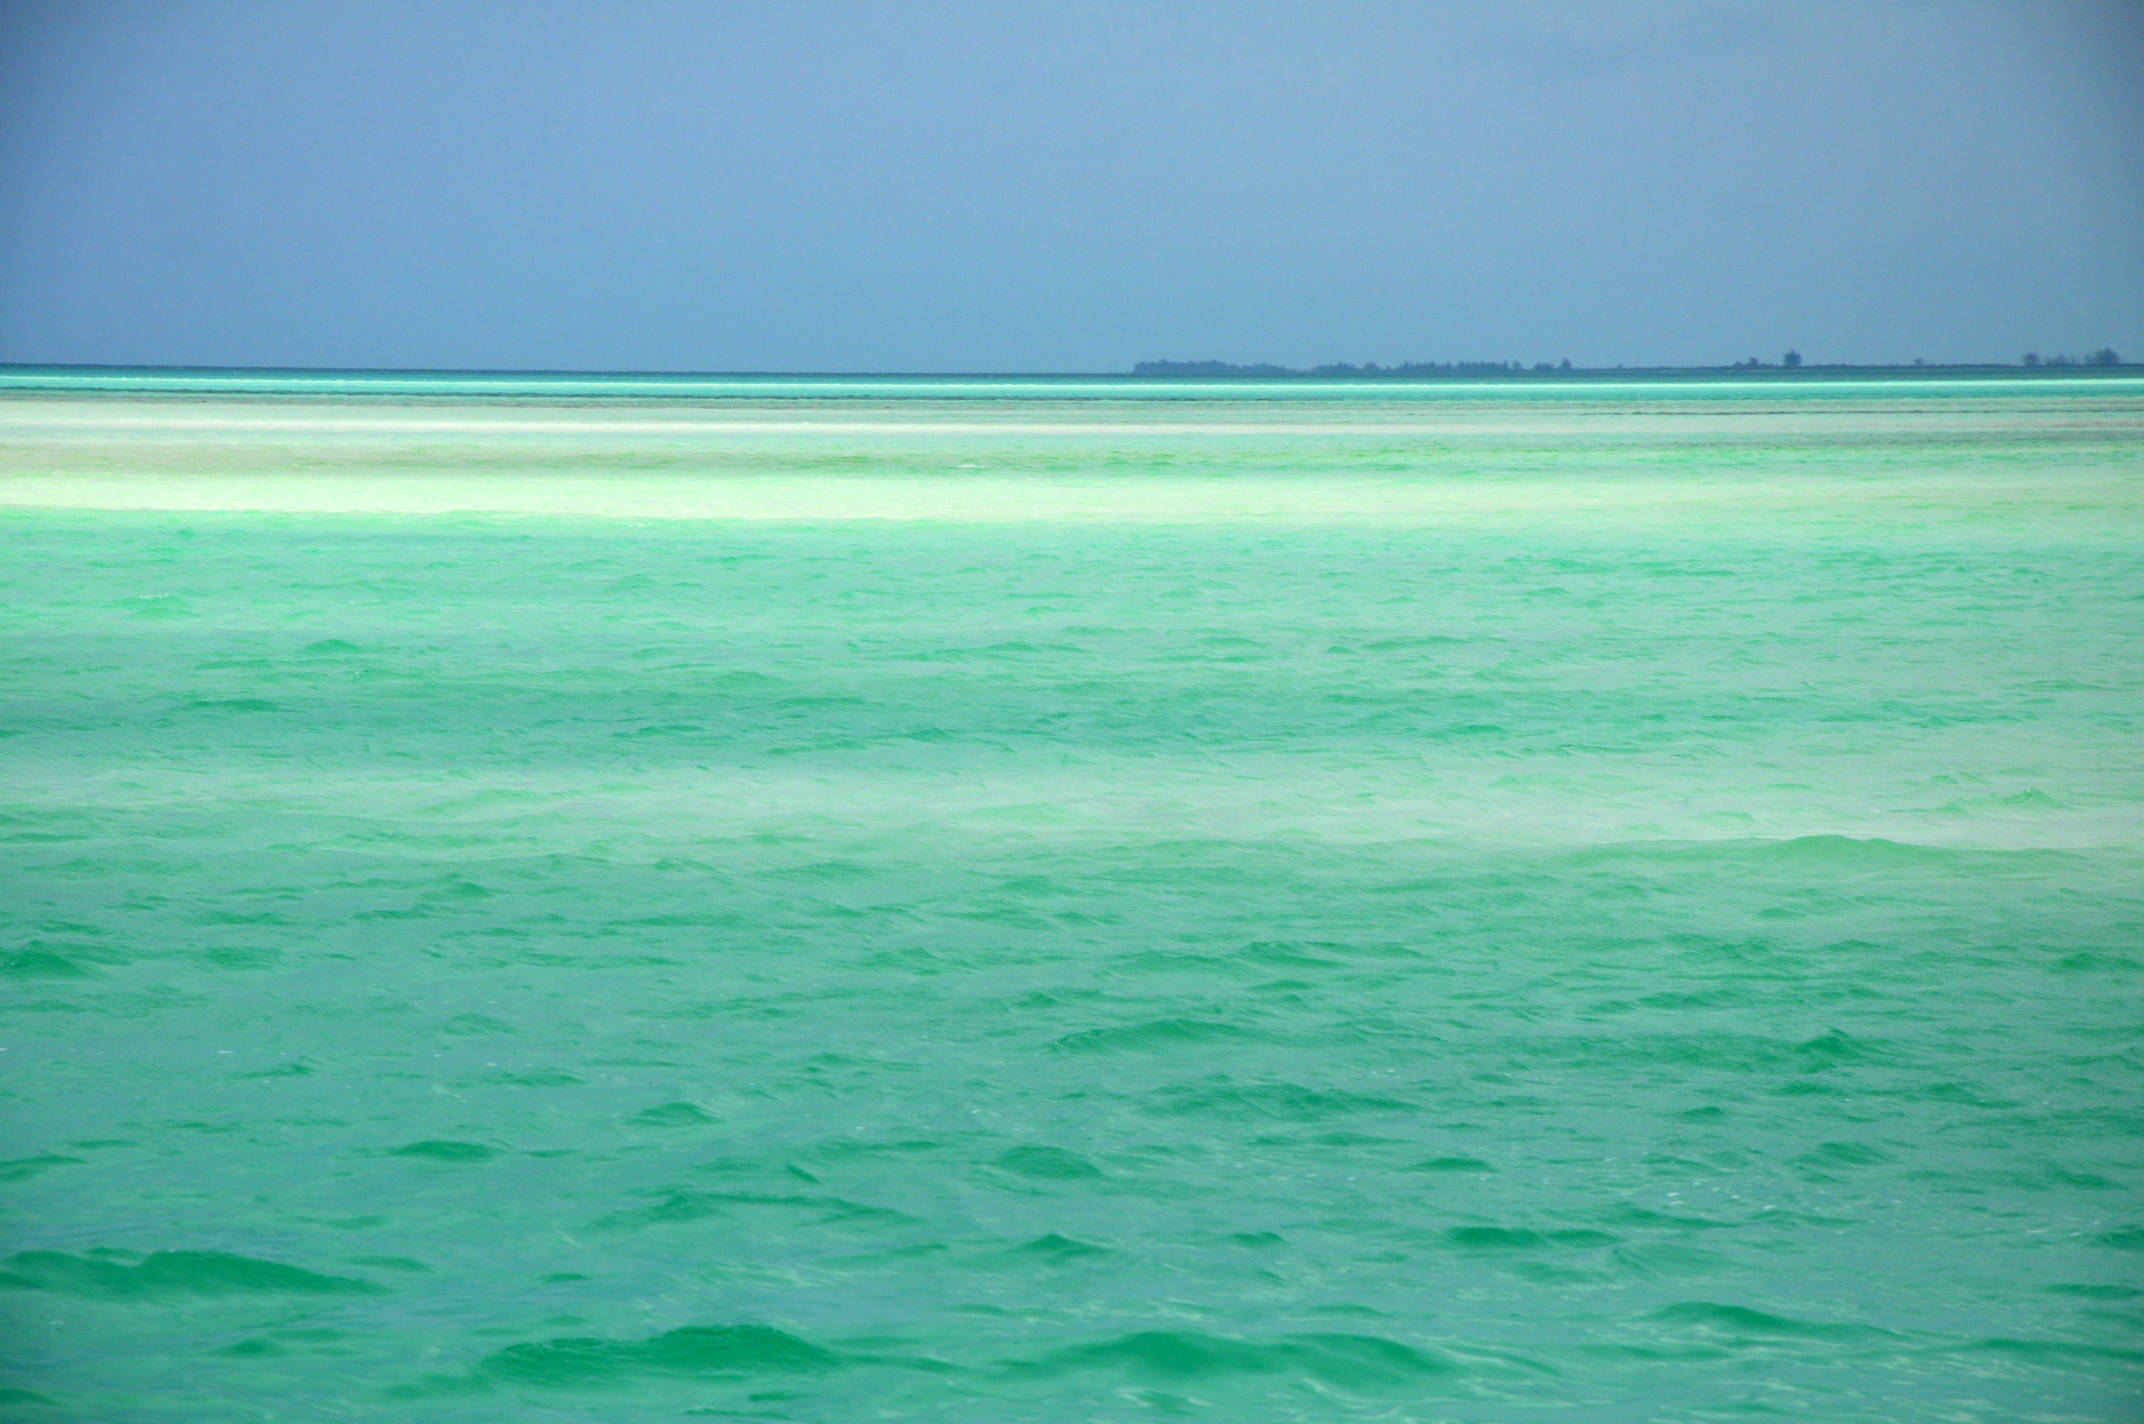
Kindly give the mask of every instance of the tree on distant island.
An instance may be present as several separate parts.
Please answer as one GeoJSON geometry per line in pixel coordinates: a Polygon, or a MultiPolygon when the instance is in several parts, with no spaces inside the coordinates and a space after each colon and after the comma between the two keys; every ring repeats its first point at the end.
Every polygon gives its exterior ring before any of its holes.
{"type": "Polygon", "coordinates": [[[1139,362],[1133,367],[1135,375],[1184,376],[1260,375],[1282,375],[1297,374],[1288,368],[1269,364],[1237,365],[1217,360],[1156,360],[1139,362]]]}
{"type": "MultiPolygon", "coordinates": [[[[1545,361],[1529,364],[1516,360],[1431,362],[1413,361],[1395,364],[1333,362],[1297,369],[1271,363],[1237,364],[1219,360],[1152,360],[1135,363],[1133,375],[1151,377],[1311,377],[1386,380],[1397,378],[1551,377],[1567,373],[1609,371],[1609,367],[1575,368],[1568,357],[1553,365],[1545,361]]],[[[2102,347],[2085,356],[2025,353],[2019,363],[2026,368],[2110,368],[2122,365],[2121,357],[2112,347],[2102,347]]],[[[1804,370],[1804,360],[1798,349],[1789,348],[1774,365],[1753,355],[1726,368],[1733,371],[1804,370]]],[[[1815,369],[1826,372],[1911,369],[1962,370],[1974,368],[1916,358],[1906,363],[1857,367],[1828,364],[1815,369]]],[[[1637,369],[1670,375],[1677,371],[1721,370],[1719,366],[1682,368],[1642,367],[1637,369]]]]}
{"type": "Polygon", "coordinates": [[[2083,357],[2059,354],[2043,359],[2037,352],[2029,351],[2022,357],[2020,364],[2028,369],[2041,367],[2068,368],[2083,366],[2110,367],[2121,365],[2121,357],[2112,347],[2103,347],[2083,357]]]}
{"type": "MultiPolygon", "coordinates": [[[[1306,368],[1290,368],[1268,363],[1237,364],[1216,360],[1152,360],[1135,363],[1133,375],[1174,377],[1249,376],[1398,377],[1500,375],[1525,374],[1528,368],[1518,361],[1407,362],[1391,366],[1369,363],[1328,363],[1306,368]]],[[[1560,368],[1537,362],[1532,370],[1543,373],[1573,369],[1566,358],[1560,368]]]]}

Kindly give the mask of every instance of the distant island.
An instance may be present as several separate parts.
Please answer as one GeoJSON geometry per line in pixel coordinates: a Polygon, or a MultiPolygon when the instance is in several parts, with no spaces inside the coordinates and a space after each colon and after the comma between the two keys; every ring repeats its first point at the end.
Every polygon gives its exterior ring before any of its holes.
{"type": "Polygon", "coordinates": [[[2003,363],[1933,363],[1923,360],[1888,365],[1806,364],[1798,351],[1789,349],[1778,361],[1768,363],[1755,356],[1719,366],[1671,367],[1574,367],[1571,361],[1525,363],[1518,361],[1407,362],[1395,365],[1332,363],[1298,369],[1269,363],[1237,364],[1219,360],[1151,360],[1135,363],[1132,375],[1166,377],[1335,377],[1414,378],[1534,375],[1667,374],[1682,372],[1816,371],[1929,371],[1980,372],[2000,370],[2061,370],[2116,367],[2124,364],[2116,350],[2104,347],[2085,356],[2025,354],[2014,366],[2003,363]]]}
{"type": "MultiPolygon", "coordinates": [[[[1132,374],[1164,376],[1398,376],[1500,375],[1526,372],[1528,368],[1516,361],[1408,362],[1396,365],[1336,363],[1306,368],[1292,368],[1266,363],[1239,365],[1217,360],[1155,360],[1136,363],[1132,374]]],[[[1567,358],[1559,364],[1535,363],[1532,372],[1571,371],[1573,366],[1567,358]]]]}

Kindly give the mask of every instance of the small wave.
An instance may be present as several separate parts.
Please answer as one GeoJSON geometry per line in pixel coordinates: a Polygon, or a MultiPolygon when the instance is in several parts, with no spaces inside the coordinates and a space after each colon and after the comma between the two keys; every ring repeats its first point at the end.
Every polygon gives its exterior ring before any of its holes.
{"type": "Polygon", "coordinates": [[[420,898],[427,902],[445,901],[454,902],[482,901],[494,898],[497,893],[480,884],[457,876],[447,876],[434,888],[426,890],[420,898]]]}
{"type": "Polygon", "coordinates": [[[1904,843],[1882,838],[1863,839],[1834,834],[1822,834],[1794,838],[1755,847],[1751,853],[1754,859],[1769,863],[1849,870],[1875,870],[1917,868],[1948,868],[1956,864],[1960,853],[1942,848],[1904,843]]]}
{"type": "Polygon", "coordinates": [[[652,739],[659,740],[674,737],[687,737],[706,733],[706,728],[700,724],[686,723],[645,724],[633,730],[612,732],[612,737],[620,739],[652,739]]]}
{"type": "Polygon", "coordinates": [[[635,1115],[631,1120],[635,1125],[665,1128],[682,1128],[712,1125],[719,1120],[695,1104],[680,1101],[668,1103],[648,1108],[635,1115]]]}
{"type": "Polygon", "coordinates": [[[708,685],[717,690],[731,693],[780,689],[789,685],[780,680],[764,674],[748,671],[732,671],[713,676],[708,685]]]}
{"type": "Polygon", "coordinates": [[[1169,1018],[1138,1024],[1078,1031],[1060,1036],[1051,1046],[1058,1051],[1082,1053],[1125,1051],[1149,1051],[1219,1042],[1238,1041],[1254,1037],[1247,1031],[1225,1023],[1178,1018],[1169,1018]]]}
{"type": "Polygon", "coordinates": [[[1194,1330],[1138,1332],[1058,1351],[1027,1367],[1030,1372],[1050,1374],[1073,1370],[1108,1369],[1153,1381],[1215,1380],[1248,1375],[1301,1374],[1335,1387],[1358,1390],[1386,1389],[1459,1373],[1458,1366],[1441,1355],[1378,1336],[1331,1333],[1289,1335],[1266,1341],[1241,1339],[1194,1330]]]}
{"type": "Polygon", "coordinates": [[[1670,1011],[1691,1010],[1705,1010],[1737,1006],[1746,1001],[1747,994],[1737,986],[1700,992],[1660,992],[1639,997],[1636,1002],[1643,1007],[1670,1011]]]}
{"type": "Polygon", "coordinates": [[[1225,1120],[1274,1119],[1297,1122],[1312,1122],[1359,1114],[1410,1110],[1408,1104],[1397,1100],[1334,1090],[1316,1090],[1288,1083],[1247,1086],[1180,1086],[1162,1091],[1146,1110],[1166,1116],[1211,1116],[1225,1120]]]}
{"type": "Polygon", "coordinates": [[[1100,1168],[1083,1156],[1060,1148],[1038,1144],[1027,1144],[1009,1150],[993,1160],[992,1166],[1028,1178],[1046,1180],[1075,1180],[1100,1178],[1103,1174],[1100,1168]]]}
{"type": "Polygon", "coordinates": [[[1965,1349],[1973,1353],[1994,1353],[2031,1359],[2117,1361],[2133,1365],[2144,1364],[2144,1349],[2088,1342],[2008,1337],[1991,1337],[1976,1341],[1965,1349]]]}
{"type": "Polygon", "coordinates": [[[1546,1231],[1488,1226],[1470,1226],[1449,1229],[1444,1234],[1445,1241],[1452,1246],[1474,1252],[1535,1252],[1554,1249],[1592,1249],[1616,1244],[1622,1238],[1606,1233],[1584,1229],[1563,1229],[1546,1231]]]}
{"type": "Polygon", "coordinates": [[[844,859],[831,859],[808,864],[765,872],[765,878],[772,880],[847,883],[871,878],[878,873],[869,866],[856,861],[844,859]]]}
{"type": "Polygon", "coordinates": [[[1299,968],[1334,968],[1343,964],[1345,960],[1314,952],[1318,950],[1346,950],[1345,946],[1320,942],[1306,943],[1287,941],[1257,941],[1245,946],[1237,955],[1241,958],[1263,964],[1299,968]]]}
{"type": "Polygon", "coordinates": [[[391,1156],[417,1158],[444,1162],[463,1163],[486,1161],[495,1155],[492,1149],[476,1143],[452,1140],[424,1140],[410,1143],[392,1150],[391,1156]]]}
{"type": "Polygon", "coordinates": [[[0,1162],[0,1181],[16,1181],[25,1180],[58,1166],[80,1164],[84,1159],[52,1153],[42,1153],[31,1157],[0,1162]]]}
{"type": "Polygon", "coordinates": [[[744,1192],[707,1192],[677,1189],[662,1193],[663,1199],[655,1205],[637,1210],[613,1212],[595,1223],[604,1229],[630,1229],[687,1222],[730,1215],[734,1208],[769,1208],[815,1212],[817,1223],[856,1222],[883,1224],[914,1221],[907,1213],[835,1197],[744,1192]]]}
{"type": "Polygon", "coordinates": [[[1885,1164],[1893,1160],[1889,1155],[1865,1144],[1832,1140],[1793,1158],[1795,1163],[1815,1167],[1859,1167],[1885,1164]]]}
{"type": "Polygon", "coordinates": [[[82,979],[92,977],[92,972],[62,955],[40,950],[24,950],[0,958],[0,976],[33,979],[82,979]]]}
{"type": "Polygon", "coordinates": [[[1894,1337],[1895,1333],[1870,1326],[1803,1320],[1746,1307],[1708,1302],[1683,1302],[1653,1313],[1652,1320],[1692,1326],[1708,1333],[1732,1336],[1818,1339],[1843,1342],[1894,1337]]]}
{"type": "Polygon", "coordinates": [[[1363,643],[1363,650],[1370,652],[1397,652],[1438,647],[1466,645],[1470,640],[1464,638],[1439,635],[1421,635],[1388,638],[1363,643]]]}
{"type": "Polygon", "coordinates": [[[641,1375],[699,1378],[821,1372],[839,1367],[841,1361],[834,1353],[773,1327],[752,1324],[717,1327],[686,1327],[642,1340],[570,1337],[511,1345],[485,1358],[477,1368],[482,1374],[505,1382],[547,1388],[583,1388],[617,1383],[641,1375]]]}
{"type": "Polygon", "coordinates": [[[1612,1252],[1616,1260],[1630,1271],[1645,1276],[1690,1277],[1715,1273],[1730,1265],[1729,1259],[1717,1252],[1666,1242],[1655,1242],[1645,1245],[1621,1245],[1612,1252]]]}
{"type": "Polygon", "coordinates": [[[1109,1254],[1107,1249],[1054,1233],[1050,1233],[1025,1243],[1016,1249],[1021,1253],[1043,1257],[1054,1263],[1109,1254]]]}
{"type": "Polygon", "coordinates": [[[675,1190],[655,1205],[637,1210],[615,1212],[599,1220],[596,1225],[603,1228],[622,1229],[687,1222],[725,1215],[720,1199],[710,1194],[675,1190]]]}
{"type": "Polygon", "coordinates": [[[1909,872],[1950,876],[2024,873],[2075,860],[2071,852],[2039,848],[2001,849],[1938,846],[1835,834],[1817,834],[1775,841],[1744,839],[1709,841],[1634,842],[1596,846],[1571,853],[1569,862],[1582,868],[1636,863],[1704,869],[1729,867],[1763,871],[1841,876],[1892,875],[1909,872]]]}
{"type": "Polygon", "coordinates": [[[239,1077],[249,1080],[261,1080],[311,1076],[314,1070],[307,1063],[294,1061],[271,1068],[240,1074],[239,1077]]]}
{"type": "Polygon", "coordinates": [[[2135,972],[2144,965],[2137,959],[2129,955],[2084,950],[2066,955],[2051,966],[2053,972],[2061,974],[2102,973],[2126,974],[2135,972]]]}
{"type": "Polygon", "coordinates": [[[1421,1172],[1446,1173],[1487,1173],[1495,1170],[1489,1163],[1469,1156],[1457,1155],[1434,1158],[1415,1163],[1405,1170],[1421,1172]]]}
{"type": "Polygon", "coordinates": [[[1657,1230],[1665,1228],[1680,1230],[1705,1230],[1730,1228],[1734,1223],[1700,1216],[1659,1212],[1627,1203],[1623,1203],[1602,1214],[1601,1219],[1611,1224],[1645,1230],[1657,1230]]]}
{"type": "Polygon", "coordinates": [[[48,1251],[29,1251],[11,1256],[0,1274],[0,1287],[43,1291],[105,1299],[161,1299],[187,1295],[278,1294],[341,1295],[384,1293],[384,1288],[365,1280],[319,1274],[280,1263],[219,1252],[174,1251],[154,1253],[131,1266],[123,1261],[48,1251]]]}
{"type": "Polygon", "coordinates": [[[1838,1029],[1832,1030],[1794,1045],[1793,1053],[1808,1062],[1823,1065],[1866,1062],[1886,1056],[1880,1048],[1851,1036],[1838,1029]]]}
{"type": "Polygon", "coordinates": [[[200,956],[201,961],[215,969],[234,971],[247,971],[275,967],[284,957],[282,951],[271,947],[259,946],[251,947],[221,946],[204,950],[200,956]]]}
{"type": "Polygon", "coordinates": [[[192,619],[198,617],[186,599],[171,594],[154,594],[121,599],[113,603],[111,607],[128,610],[132,618],[153,621],[192,619]]]}

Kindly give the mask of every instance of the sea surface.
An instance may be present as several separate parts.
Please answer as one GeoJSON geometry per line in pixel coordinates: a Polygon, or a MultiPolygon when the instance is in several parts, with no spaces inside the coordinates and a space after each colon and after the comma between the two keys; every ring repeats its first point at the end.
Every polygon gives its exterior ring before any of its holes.
{"type": "Polygon", "coordinates": [[[7,370],[0,377],[0,1413],[61,1421],[794,1419],[800,1421],[2108,1421],[2144,1414],[2144,379],[1426,382],[471,377],[7,370]]]}

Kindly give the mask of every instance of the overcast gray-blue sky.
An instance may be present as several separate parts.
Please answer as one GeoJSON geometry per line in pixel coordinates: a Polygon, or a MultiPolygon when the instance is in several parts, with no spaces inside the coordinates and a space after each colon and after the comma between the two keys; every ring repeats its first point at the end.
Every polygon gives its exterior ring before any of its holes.
{"type": "Polygon", "coordinates": [[[1569,358],[1579,364],[1713,364],[1798,347],[1811,361],[1996,360],[2109,345],[2144,359],[2144,3],[1586,4],[892,4],[180,3],[0,4],[0,361],[696,370],[1118,370],[1149,356],[1287,362],[1569,358]]]}

